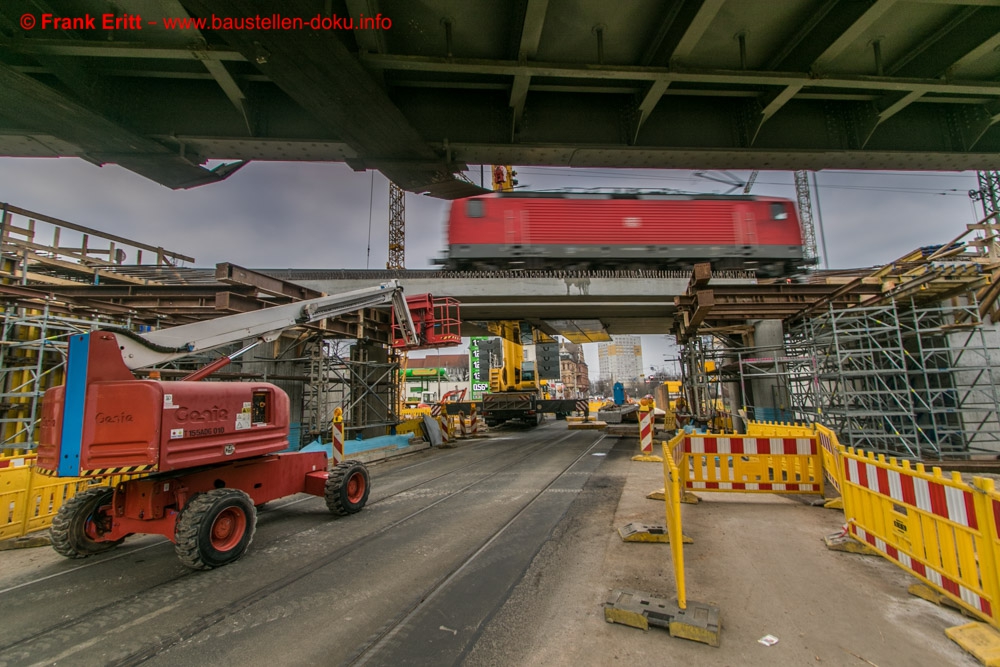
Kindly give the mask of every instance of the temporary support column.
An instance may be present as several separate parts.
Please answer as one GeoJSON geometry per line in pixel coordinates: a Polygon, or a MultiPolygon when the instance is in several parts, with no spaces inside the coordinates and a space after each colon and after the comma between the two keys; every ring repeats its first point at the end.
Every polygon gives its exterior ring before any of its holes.
{"type": "Polygon", "coordinates": [[[762,366],[768,359],[773,359],[775,374],[751,379],[750,386],[753,409],[753,418],[758,421],[785,421],[791,418],[790,407],[790,397],[787,385],[781,379],[780,369],[782,364],[781,358],[785,356],[784,345],[784,334],[781,320],[759,320],[754,323],[754,352],[762,366]]]}

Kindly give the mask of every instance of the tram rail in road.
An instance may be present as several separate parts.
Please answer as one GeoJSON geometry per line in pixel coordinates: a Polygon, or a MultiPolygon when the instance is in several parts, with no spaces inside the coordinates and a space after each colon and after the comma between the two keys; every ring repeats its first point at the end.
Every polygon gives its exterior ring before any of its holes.
{"type": "Polygon", "coordinates": [[[632,588],[667,598],[673,594],[672,565],[665,545],[622,543],[616,529],[630,521],[659,522],[664,508],[644,497],[663,483],[661,465],[632,462],[636,439],[605,437],[593,431],[565,431],[565,422],[548,422],[533,430],[504,429],[451,450],[433,449],[373,466],[373,495],[362,513],[331,519],[321,498],[299,496],[269,504],[261,514],[253,545],[242,560],[217,570],[193,572],[176,561],[171,543],[153,535],[130,538],[117,550],[82,561],[68,561],[48,549],[0,551],[0,665],[85,665],[434,665],[611,664],[628,659],[632,664],[764,665],[785,664],[978,665],[944,635],[944,628],[966,622],[959,614],[906,594],[913,579],[888,561],[827,551],[819,537],[839,530],[844,516],[788,497],[730,495],[685,507],[685,531],[695,542],[685,546],[689,594],[720,607],[724,634],[719,649],[604,622],[602,603],[613,588],[632,588]],[[757,643],[765,634],[780,638],[772,647],[757,643]]]}
{"type": "Polygon", "coordinates": [[[561,423],[526,432],[512,431],[450,451],[439,450],[373,467],[373,497],[362,513],[331,521],[320,499],[300,496],[262,511],[254,543],[243,561],[209,572],[191,572],[172,563],[172,546],[162,539],[146,537],[89,561],[49,561],[33,572],[5,573],[0,592],[7,620],[0,629],[0,664],[19,665],[59,662],[108,665],[171,664],[194,661],[204,664],[312,664],[386,664],[415,659],[428,664],[449,664],[460,660],[477,638],[479,628],[504,601],[602,458],[613,442],[591,432],[564,432],[561,423]]]}

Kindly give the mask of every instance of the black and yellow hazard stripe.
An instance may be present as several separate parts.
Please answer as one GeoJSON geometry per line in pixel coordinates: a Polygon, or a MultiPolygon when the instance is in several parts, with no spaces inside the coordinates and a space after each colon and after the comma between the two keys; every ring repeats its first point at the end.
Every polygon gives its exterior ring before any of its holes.
{"type": "Polygon", "coordinates": [[[110,468],[83,470],[79,471],[79,476],[103,476],[112,475],[135,474],[154,471],[156,467],[155,465],[141,465],[137,466],[126,466],[110,468]]]}

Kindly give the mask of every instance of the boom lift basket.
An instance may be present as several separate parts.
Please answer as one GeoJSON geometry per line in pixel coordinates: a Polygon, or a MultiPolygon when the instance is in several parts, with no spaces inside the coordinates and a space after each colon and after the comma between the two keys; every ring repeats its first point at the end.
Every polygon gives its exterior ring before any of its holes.
{"type": "MultiPolygon", "coordinates": [[[[430,294],[421,294],[407,297],[406,301],[420,342],[417,349],[455,346],[461,344],[459,308],[459,301],[450,297],[434,297],[430,294]]],[[[393,346],[399,348],[408,347],[394,315],[393,320],[393,346]]]]}

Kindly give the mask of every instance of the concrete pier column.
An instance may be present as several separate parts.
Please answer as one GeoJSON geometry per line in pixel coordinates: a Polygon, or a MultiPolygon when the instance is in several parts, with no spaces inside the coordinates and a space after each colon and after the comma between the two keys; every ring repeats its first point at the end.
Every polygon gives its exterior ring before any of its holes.
{"type": "Polygon", "coordinates": [[[766,369],[766,373],[751,375],[749,384],[754,418],[759,421],[786,421],[791,419],[790,398],[787,381],[784,376],[785,364],[777,360],[785,356],[782,320],[759,320],[754,323],[754,358],[760,360],[751,363],[754,369],[766,369]]]}

